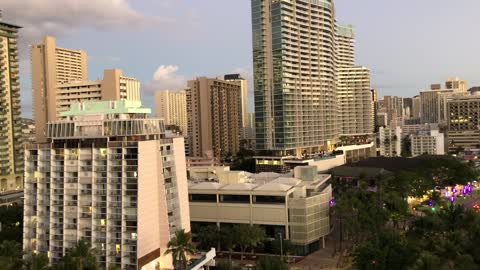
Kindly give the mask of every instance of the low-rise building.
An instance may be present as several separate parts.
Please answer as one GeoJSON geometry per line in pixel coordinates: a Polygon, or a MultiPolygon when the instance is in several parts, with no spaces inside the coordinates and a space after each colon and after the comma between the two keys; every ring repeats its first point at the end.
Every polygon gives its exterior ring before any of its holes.
{"type": "Polygon", "coordinates": [[[190,213],[193,227],[211,224],[220,227],[235,224],[253,224],[263,226],[268,237],[275,238],[280,233],[294,245],[298,254],[308,254],[324,246],[325,237],[330,233],[330,204],[332,197],[332,189],[330,183],[330,174],[317,174],[317,168],[313,166],[295,167],[293,174],[264,173],[252,174],[241,171],[231,171],[227,168],[217,169],[202,180],[190,180],[189,191],[190,213]]]}
{"type": "Polygon", "coordinates": [[[410,136],[411,140],[411,152],[413,157],[425,154],[434,155],[445,155],[445,147],[444,134],[439,132],[438,130],[432,130],[425,132],[420,132],[417,134],[413,134],[410,136]]]}

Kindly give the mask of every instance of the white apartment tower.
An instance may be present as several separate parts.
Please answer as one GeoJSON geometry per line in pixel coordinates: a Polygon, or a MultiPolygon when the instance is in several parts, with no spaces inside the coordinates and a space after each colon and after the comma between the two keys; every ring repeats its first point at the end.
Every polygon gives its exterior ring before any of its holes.
{"type": "Polygon", "coordinates": [[[183,229],[190,232],[187,186],[183,138],[165,138],[164,125],[161,119],[145,118],[151,110],[142,107],[140,101],[123,101],[75,103],[68,112],[61,113],[64,119],[48,123],[47,130],[48,143],[31,145],[26,149],[24,220],[23,246],[26,251],[48,254],[51,263],[55,264],[79,240],[88,241],[98,252],[98,259],[103,269],[113,265],[126,269],[143,269],[172,268],[172,257],[164,255],[167,243],[176,230],[183,229]]]}
{"type": "Polygon", "coordinates": [[[374,133],[374,124],[375,120],[374,109],[374,103],[371,89],[369,68],[359,66],[355,66],[354,33],[353,26],[349,25],[337,25],[336,33],[337,47],[337,55],[338,69],[337,73],[338,79],[337,87],[338,109],[338,118],[339,134],[342,136],[366,135],[374,133]]]}
{"type": "Polygon", "coordinates": [[[158,118],[162,118],[166,125],[173,125],[178,126],[182,134],[186,134],[188,125],[187,111],[186,90],[178,91],[165,90],[155,91],[155,113],[158,118]]]}

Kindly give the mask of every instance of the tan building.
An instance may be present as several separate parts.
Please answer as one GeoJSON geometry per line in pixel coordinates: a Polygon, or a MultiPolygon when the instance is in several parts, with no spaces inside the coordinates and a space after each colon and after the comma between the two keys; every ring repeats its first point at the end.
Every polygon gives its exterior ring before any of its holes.
{"type": "Polygon", "coordinates": [[[447,102],[450,97],[454,94],[454,90],[450,89],[443,89],[441,90],[428,90],[420,92],[421,114],[421,123],[432,123],[445,124],[447,120],[447,102]]]}
{"type": "Polygon", "coordinates": [[[282,156],[294,155],[299,157],[305,152],[315,152],[333,149],[338,131],[336,124],[338,110],[336,92],[336,31],[334,1],[320,0],[273,1],[269,0],[252,1],[252,25],[254,84],[256,123],[256,148],[260,151],[273,151],[273,155],[282,156]]]}
{"type": "Polygon", "coordinates": [[[416,118],[420,119],[421,117],[421,99],[419,95],[417,95],[412,98],[412,110],[411,112],[412,118],[416,118]]]}
{"type": "Polygon", "coordinates": [[[364,67],[353,66],[351,67],[341,67],[338,71],[338,77],[337,92],[339,111],[339,134],[342,136],[374,134],[374,105],[370,83],[370,74],[368,68],[364,67]]]}
{"type": "Polygon", "coordinates": [[[224,81],[234,82],[238,83],[241,87],[241,108],[242,112],[241,116],[242,120],[241,126],[242,128],[241,135],[241,139],[247,139],[248,134],[248,113],[247,109],[248,103],[248,94],[247,81],[238,74],[228,74],[224,76],[224,81]]]}
{"type": "Polygon", "coordinates": [[[57,119],[57,85],[74,81],[85,81],[87,78],[87,57],[85,51],[68,49],[57,47],[53,37],[46,36],[41,44],[31,45],[31,67],[32,77],[33,107],[33,115],[35,119],[36,131],[36,136],[38,141],[46,141],[46,123],[57,119]]]}
{"type": "Polygon", "coordinates": [[[102,80],[94,81],[73,81],[57,85],[56,96],[56,104],[57,118],[63,112],[69,110],[71,104],[88,101],[129,100],[140,100],[140,82],[134,78],[124,77],[121,70],[117,69],[104,70],[104,77],[102,80]]]}
{"type": "Polygon", "coordinates": [[[267,173],[251,174],[241,171],[230,171],[228,167],[225,169],[214,167],[207,168],[207,172],[198,172],[199,168],[194,168],[196,173],[189,173],[196,178],[189,187],[190,212],[192,224],[204,225],[209,224],[221,227],[233,224],[251,224],[260,225],[265,228],[268,237],[275,238],[280,234],[294,245],[296,253],[302,255],[311,253],[325,246],[324,238],[330,233],[330,204],[332,197],[332,189],[330,183],[330,174],[317,174],[317,168],[313,166],[295,167],[293,176],[274,173],[267,173]],[[205,176],[201,180],[200,176],[205,176]]]}
{"type": "Polygon", "coordinates": [[[476,95],[472,96],[455,97],[448,101],[448,147],[450,151],[454,151],[459,148],[480,148],[480,96],[476,95]]]}
{"type": "Polygon", "coordinates": [[[174,125],[179,127],[182,134],[186,134],[188,125],[186,95],[186,90],[178,91],[165,90],[155,91],[155,113],[158,118],[162,118],[166,125],[174,125]]]}
{"type": "Polygon", "coordinates": [[[403,107],[404,107],[403,99],[402,97],[394,96],[384,96],[383,99],[382,106],[383,107],[379,108],[379,112],[383,112],[387,113],[388,124],[386,125],[393,127],[400,126],[403,124],[404,118],[403,120],[404,111],[403,107]]]}
{"type": "Polygon", "coordinates": [[[242,118],[241,101],[241,86],[235,82],[229,82],[219,79],[200,77],[196,79],[188,81],[188,87],[186,91],[188,123],[188,135],[190,142],[190,152],[193,157],[200,157],[209,151],[213,151],[215,157],[220,158],[228,154],[235,154],[239,151],[242,118]]]}
{"type": "Polygon", "coordinates": [[[3,22],[0,17],[0,115],[0,192],[12,190],[19,190],[23,189],[23,174],[24,168],[23,155],[22,128],[20,104],[20,94],[17,38],[19,26],[3,22]]]}
{"type": "Polygon", "coordinates": [[[26,156],[23,247],[25,251],[48,255],[51,264],[58,263],[67,250],[73,248],[80,238],[96,249],[96,255],[102,269],[106,269],[112,265],[129,270],[155,270],[160,264],[163,269],[173,269],[171,256],[165,254],[168,242],[177,230],[184,229],[189,233],[190,227],[186,172],[183,137],[166,138],[163,120],[146,118],[151,110],[141,106],[140,101],[116,101],[90,102],[74,104],[69,111],[62,113],[63,119],[48,123],[47,131],[48,143],[29,145],[26,156]]]}
{"type": "Polygon", "coordinates": [[[113,100],[119,100],[123,99],[134,100],[140,100],[140,82],[136,79],[123,76],[122,71],[118,69],[106,69],[102,80],[94,81],[87,81],[87,57],[85,52],[80,50],[74,50],[56,47],[54,37],[44,37],[43,44],[33,45],[31,49],[32,82],[33,100],[33,113],[35,121],[37,142],[42,142],[46,141],[46,126],[47,122],[56,120],[59,116],[61,112],[68,110],[70,104],[86,101],[113,100]]]}
{"type": "Polygon", "coordinates": [[[457,91],[463,92],[467,91],[467,83],[465,80],[461,80],[457,77],[449,77],[446,82],[445,84],[445,88],[448,89],[453,89],[457,91]]]}

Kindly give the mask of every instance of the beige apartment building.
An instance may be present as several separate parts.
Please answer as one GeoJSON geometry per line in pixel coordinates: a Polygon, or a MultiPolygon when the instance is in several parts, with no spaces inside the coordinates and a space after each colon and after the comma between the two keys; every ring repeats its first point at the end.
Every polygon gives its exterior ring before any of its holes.
{"type": "Polygon", "coordinates": [[[238,83],[241,87],[241,112],[242,110],[241,119],[242,123],[241,124],[241,139],[247,139],[248,133],[248,113],[247,109],[248,103],[248,95],[247,80],[241,77],[240,74],[228,74],[223,76],[225,81],[234,82],[238,83]]]}
{"type": "Polygon", "coordinates": [[[57,85],[74,81],[85,81],[87,78],[87,56],[85,52],[81,50],[75,50],[57,47],[53,37],[46,36],[40,44],[31,45],[31,66],[32,78],[33,108],[33,115],[35,119],[36,131],[36,136],[38,141],[46,141],[46,125],[48,121],[56,120],[58,115],[57,110],[57,85]]]}
{"type": "Polygon", "coordinates": [[[314,152],[333,149],[337,135],[336,121],[338,112],[336,84],[336,24],[334,3],[330,0],[298,0],[294,1],[284,0],[275,1],[267,0],[252,1],[252,25],[254,84],[256,123],[256,149],[280,156],[292,155],[300,156],[305,152],[314,152]]]}
{"type": "Polygon", "coordinates": [[[353,66],[351,67],[341,67],[338,71],[338,78],[337,93],[339,109],[339,135],[344,136],[365,135],[374,133],[374,106],[370,83],[370,74],[368,68],[364,67],[353,66]]]}
{"type": "Polygon", "coordinates": [[[459,148],[480,148],[480,96],[475,95],[473,96],[465,96],[452,98],[448,102],[448,147],[450,151],[454,151],[459,148]]]}
{"type": "Polygon", "coordinates": [[[467,83],[465,80],[461,80],[457,77],[449,77],[445,83],[445,88],[448,89],[453,89],[460,92],[466,92],[467,90],[467,83]]]}
{"type": "Polygon", "coordinates": [[[116,101],[89,102],[73,104],[69,111],[61,113],[62,119],[47,123],[47,143],[28,145],[25,156],[25,189],[23,239],[24,251],[48,255],[50,263],[57,264],[67,250],[75,246],[78,240],[83,240],[92,245],[103,270],[112,265],[128,270],[142,269],[146,270],[173,269],[171,256],[164,254],[169,241],[178,229],[190,230],[188,196],[183,137],[166,138],[162,119],[146,118],[151,110],[141,106],[139,101],[120,100],[116,101]]]}
{"type": "Polygon", "coordinates": [[[194,157],[202,157],[209,151],[213,152],[214,157],[220,158],[228,154],[234,155],[238,152],[240,143],[242,116],[241,101],[241,87],[238,83],[212,78],[200,77],[196,79],[188,81],[188,86],[186,92],[188,123],[188,135],[190,144],[190,154],[194,157]]]}
{"type": "Polygon", "coordinates": [[[107,100],[118,100],[122,99],[135,100],[140,100],[140,82],[136,79],[123,76],[122,71],[118,69],[108,69],[104,71],[104,75],[102,80],[92,81],[87,80],[87,57],[85,51],[61,48],[56,46],[54,37],[46,36],[41,44],[33,45],[31,49],[32,84],[33,98],[33,114],[35,119],[36,131],[36,138],[38,142],[46,142],[46,126],[47,122],[56,120],[59,116],[61,112],[68,110],[70,105],[77,102],[107,100]]]}
{"type": "Polygon", "coordinates": [[[6,191],[23,189],[23,173],[24,169],[23,154],[22,125],[21,118],[20,101],[19,62],[17,45],[18,31],[21,27],[2,21],[0,17],[0,115],[0,193],[6,191]]]}
{"type": "Polygon", "coordinates": [[[203,226],[210,224],[220,227],[235,224],[252,224],[264,227],[268,237],[277,238],[280,233],[284,239],[288,239],[295,247],[295,253],[302,255],[311,253],[325,246],[324,238],[331,232],[330,221],[330,204],[332,197],[332,189],[330,183],[331,176],[327,174],[318,174],[316,166],[302,166],[295,168],[293,175],[289,174],[266,173],[252,174],[241,171],[230,171],[228,167],[209,168],[205,171],[200,168],[193,168],[190,174],[195,179],[190,179],[189,192],[190,211],[192,224],[203,226]]]}
{"type": "Polygon", "coordinates": [[[165,90],[155,91],[155,113],[158,118],[162,118],[166,125],[174,125],[179,127],[182,134],[186,134],[187,132],[188,121],[187,120],[187,111],[186,90],[178,91],[165,90]]]}
{"type": "Polygon", "coordinates": [[[401,149],[402,129],[398,126],[396,127],[380,127],[379,131],[380,147],[380,155],[386,157],[397,157],[401,156],[401,149]]]}

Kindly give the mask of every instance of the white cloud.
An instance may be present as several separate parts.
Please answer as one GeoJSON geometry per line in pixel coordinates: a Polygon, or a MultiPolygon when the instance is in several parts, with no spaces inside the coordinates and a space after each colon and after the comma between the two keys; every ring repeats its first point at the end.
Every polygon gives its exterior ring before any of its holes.
{"type": "Polygon", "coordinates": [[[72,34],[79,30],[84,29],[112,30],[137,29],[150,22],[155,21],[161,22],[160,18],[145,15],[131,8],[126,0],[90,0],[86,1],[78,0],[2,0],[1,6],[3,15],[6,21],[22,26],[19,37],[19,45],[22,52],[28,54],[28,45],[40,42],[43,35],[50,35],[55,37],[59,37],[72,34]]]}
{"type": "Polygon", "coordinates": [[[161,90],[169,89],[173,90],[184,89],[187,84],[187,78],[183,75],[178,73],[179,67],[175,65],[160,65],[156,70],[153,75],[152,80],[145,83],[144,89],[147,93],[151,95],[154,91],[161,90]]]}

